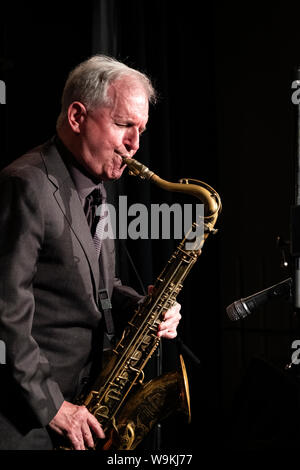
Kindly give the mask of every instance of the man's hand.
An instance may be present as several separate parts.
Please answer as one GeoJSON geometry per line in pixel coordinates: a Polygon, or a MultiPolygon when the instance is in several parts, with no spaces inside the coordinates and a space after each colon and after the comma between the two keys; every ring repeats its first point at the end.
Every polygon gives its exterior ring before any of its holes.
{"type": "Polygon", "coordinates": [[[172,339],[176,337],[177,335],[177,327],[181,318],[181,314],[179,313],[181,308],[181,305],[176,302],[173,307],[170,308],[166,313],[164,317],[164,321],[159,325],[158,331],[158,335],[159,337],[163,337],[168,339],[172,339]]]}
{"type": "MultiPolygon", "coordinates": [[[[176,302],[165,314],[164,319],[159,326],[158,331],[158,336],[163,337],[169,339],[174,339],[177,335],[177,327],[181,318],[180,310],[182,306],[176,302]]],[[[148,287],[148,295],[154,290],[152,285],[148,287]]]]}
{"type": "Polygon", "coordinates": [[[97,438],[104,438],[105,436],[103,429],[97,419],[89,412],[85,406],[78,406],[66,401],[64,401],[61,407],[49,424],[52,429],[59,434],[67,437],[70,441],[75,450],[85,450],[87,446],[90,448],[94,447],[94,442],[91,430],[92,430],[97,438]]]}

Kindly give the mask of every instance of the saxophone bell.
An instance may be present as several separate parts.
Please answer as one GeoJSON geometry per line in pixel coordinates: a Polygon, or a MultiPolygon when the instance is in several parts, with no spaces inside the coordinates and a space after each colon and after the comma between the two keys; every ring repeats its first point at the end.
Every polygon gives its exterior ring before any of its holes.
{"type": "Polygon", "coordinates": [[[190,424],[191,418],[190,397],[188,379],[185,364],[182,356],[180,354],[180,365],[178,369],[155,378],[146,383],[141,385],[135,393],[130,398],[118,417],[118,421],[117,426],[113,429],[109,438],[105,444],[102,450],[134,450],[148,434],[158,422],[162,421],[175,412],[184,414],[190,424]]]}

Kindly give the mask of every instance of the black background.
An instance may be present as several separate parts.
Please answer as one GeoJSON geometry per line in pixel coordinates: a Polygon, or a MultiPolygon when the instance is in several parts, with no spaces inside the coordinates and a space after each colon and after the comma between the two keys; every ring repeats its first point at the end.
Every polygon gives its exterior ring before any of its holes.
{"type": "MultiPolygon", "coordinates": [[[[160,97],[158,104],[151,109],[149,124],[137,158],[147,164],[160,176],[171,181],[184,177],[200,179],[214,187],[221,194],[223,209],[216,225],[220,231],[206,241],[201,257],[186,281],[180,299],[183,317],[179,330],[181,339],[201,361],[200,368],[186,355],[192,402],[192,423],[188,426],[181,417],[172,418],[163,425],[162,447],[197,451],[206,448],[270,449],[281,447],[297,448],[298,393],[297,384],[283,369],[291,359],[293,340],[299,337],[297,318],[291,305],[280,299],[265,306],[243,321],[231,322],[226,315],[226,306],[234,301],[281,281],[291,274],[290,269],[282,267],[282,255],[276,240],[279,235],[284,242],[290,240],[290,207],[294,203],[295,163],[297,152],[297,110],[291,99],[293,82],[300,59],[300,6],[295,2],[236,3],[232,2],[184,2],[121,0],[106,2],[100,0],[80,2],[14,2],[1,5],[0,34],[0,79],[6,82],[6,105],[0,105],[0,131],[1,167],[53,135],[64,82],[70,69],[94,53],[109,53],[151,75],[160,97]]],[[[175,246],[173,241],[164,242],[136,241],[127,243],[144,284],[150,284],[163,267],[175,246]]],[[[116,186],[120,192],[127,194],[130,202],[176,202],[176,196],[125,176],[116,186]]],[[[165,370],[177,363],[178,343],[165,341],[163,352],[165,370]]],[[[133,284],[138,284],[124,257],[123,276],[133,284]]]]}

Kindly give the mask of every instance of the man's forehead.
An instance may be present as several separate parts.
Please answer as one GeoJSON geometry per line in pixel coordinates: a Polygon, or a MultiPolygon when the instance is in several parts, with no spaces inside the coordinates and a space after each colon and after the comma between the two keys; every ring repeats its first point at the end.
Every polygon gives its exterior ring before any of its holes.
{"type": "Polygon", "coordinates": [[[148,96],[145,88],[141,81],[135,77],[127,76],[123,76],[113,81],[109,86],[108,90],[108,94],[112,97],[116,98],[117,95],[131,95],[142,96],[148,100],[148,96]]]}
{"type": "Polygon", "coordinates": [[[129,83],[124,80],[124,82],[118,81],[118,83],[113,83],[110,88],[111,94],[112,104],[110,108],[113,116],[127,117],[131,117],[133,122],[137,120],[142,120],[147,122],[148,118],[149,105],[148,98],[144,88],[136,81],[133,83],[129,83]]]}

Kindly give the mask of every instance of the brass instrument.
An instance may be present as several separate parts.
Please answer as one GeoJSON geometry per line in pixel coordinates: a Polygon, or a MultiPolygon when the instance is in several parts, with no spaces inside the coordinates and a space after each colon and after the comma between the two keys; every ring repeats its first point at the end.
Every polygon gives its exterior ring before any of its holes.
{"type": "Polygon", "coordinates": [[[100,447],[104,450],[134,450],[157,422],[168,416],[176,410],[185,413],[190,421],[190,402],[188,380],[182,355],[180,358],[180,370],[163,375],[144,384],[144,368],[156,349],[160,341],[157,335],[157,329],[164,317],[165,312],[175,303],[178,294],[183,286],[184,280],[200,254],[203,243],[209,234],[215,232],[214,226],[221,208],[220,196],[207,184],[199,181],[186,179],[176,183],[171,183],[160,178],[146,167],[136,160],[122,156],[123,161],[127,164],[131,174],[151,181],[166,190],[183,192],[199,198],[204,204],[204,222],[203,238],[195,249],[189,250],[185,248],[186,237],[182,240],[158,278],[156,279],[153,290],[138,307],[125,329],[121,338],[113,350],[110,358],[106,363],[103,370],[90,391],[80,398],[78,404],[84,405],[100,422],[107,436],[104,446],[99,440],[95,447],[100,447]]]}

